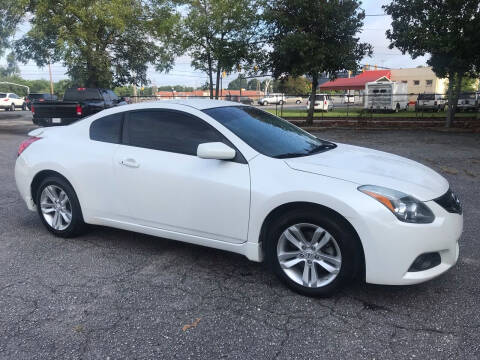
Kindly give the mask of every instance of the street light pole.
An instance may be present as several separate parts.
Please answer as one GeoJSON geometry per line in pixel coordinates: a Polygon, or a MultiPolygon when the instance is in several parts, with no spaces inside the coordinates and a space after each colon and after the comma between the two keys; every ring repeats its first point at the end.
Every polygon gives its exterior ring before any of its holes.
{"type": "Polygon", "coordinates": [[[48,67],[49,71],[50,85],[50,94],[53,95],[53,81],[52,79],[51,64],[49,60],[48,67]]]}

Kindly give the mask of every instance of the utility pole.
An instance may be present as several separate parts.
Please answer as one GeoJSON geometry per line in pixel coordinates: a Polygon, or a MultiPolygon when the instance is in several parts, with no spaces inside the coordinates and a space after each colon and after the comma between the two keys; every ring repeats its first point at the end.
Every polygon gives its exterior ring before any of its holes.
{"type": "Polygon", "coordinates": [[[136,104],[137,100],[137,88],[135,84],[133,84],[133,93],[134,101],[136,104]]]}
{"type": "Polygon", "coordinates": [[[53,89],[53,82],[52,77],[51,64],[49,60],[48,67],[49,71],[50,85],[50,93],[52,96],[54,92],[53,89]]]}

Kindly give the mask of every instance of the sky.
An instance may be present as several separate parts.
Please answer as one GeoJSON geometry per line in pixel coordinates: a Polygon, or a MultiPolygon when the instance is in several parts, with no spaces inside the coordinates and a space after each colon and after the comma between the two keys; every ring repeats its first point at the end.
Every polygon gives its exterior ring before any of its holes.
{"type": "MultiPolygon", "coordinates": [[[[384,67],[393,68],[400,68],[415,67],[419,65],[425,65],[427,59],[423,57],[414,60],[408,55],[402,55],[400,51],[388,48],[389,42],[385,35],[386,30],[390,27],[391,17],[385,16],[381,6],[390,2],[387,0],[364,0],[362,6],[365,10],[367,16],[364,23],[363,32],[359,34],[361,41],[370,43],[373,47],[373,56],[370,58],[365,58],[362,63],[384,67]],[[368,16],[369,15],[382,15],[384,16],[368,16]]],[[[207,77],[204,73],[194,70],[190,65],[190,60],[188,56],[177,57],[174,68],[168,73],[160,73],[151,68],[148,72],[147,75],[152,85],[162,86],[163,85],[180,85],[198,87],[206,83],[207,77]]],[[[33,62],[23,65],[19,65],[22,77],[29,79],[48,79],[48,68],[38,68],[33,62]]],[[[62,65],[57,63],[52,65],[53,80],[56,81],[67,78],[65,74],[65,69],[62,65]]],[[[236,79],[238,74],[234,73],[226,77],[223,81],[223,86],[226,87],[230,81],[236,79]]],[[[28,28],[21,28],[18,35],[26,31],[28,28]]],[[[0,60],[2,66],[5,62],[4,58],[0,60]]]]}

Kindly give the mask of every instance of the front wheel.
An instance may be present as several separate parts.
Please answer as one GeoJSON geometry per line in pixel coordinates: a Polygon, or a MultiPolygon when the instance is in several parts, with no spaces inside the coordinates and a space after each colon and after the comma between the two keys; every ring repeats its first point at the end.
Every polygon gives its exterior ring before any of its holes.
{"type": "Polygon", "coordinates": [[[301,100],[296,100],[296,102],[297,106],[299,104],[301,104],[301,100]]]}
{"type": "Polygon", "coordinates": [[[309,296],[330,296],[345,286],[360,269],[361,251],[358,238],[343,221],[328,213],[322,214],[315,209],[314,211],[295,211],[282,215],[272,227],[267,237],[265,252],[267,261],[279,279],[296,292],[309,296]]]}
{"type": "Polygon", "coordinates": [[[52,233],[57,236],[66,238],[73,237],[79,234],[84,230],[85,226],[82,213],[78,199],[75,192],[69,183],[60,177],[55,176],[44,179],[37,190],[36,197],[36,203],[39,215],[44,226],[52,233]]]}

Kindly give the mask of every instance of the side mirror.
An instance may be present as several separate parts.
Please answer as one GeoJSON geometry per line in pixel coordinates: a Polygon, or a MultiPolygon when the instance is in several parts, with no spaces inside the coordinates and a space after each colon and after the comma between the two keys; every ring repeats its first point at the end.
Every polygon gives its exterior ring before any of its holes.
{"type": "Polygon", "coordinates": [[[197,149],[197,156],[204,159],[230,160],[235,158],[236,154],[236,151],[227,145],[221,142],[213,142],[209,143],[204,143],[199,145],[197,149]]]}

